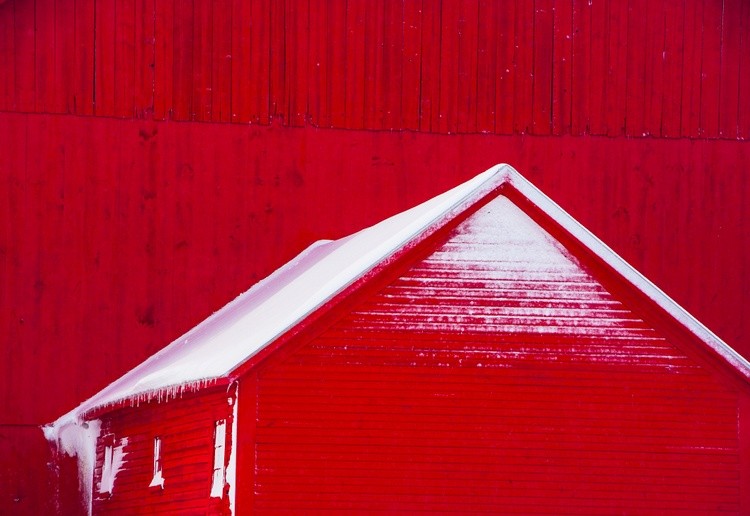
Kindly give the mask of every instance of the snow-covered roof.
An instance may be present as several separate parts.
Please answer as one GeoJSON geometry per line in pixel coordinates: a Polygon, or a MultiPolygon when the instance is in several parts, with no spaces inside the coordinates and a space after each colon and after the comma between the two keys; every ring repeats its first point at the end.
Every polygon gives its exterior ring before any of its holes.
{"type": "Polygon", "coordinates": [[[316,242],[291,261],[241,295],[190,331],[58,420],[55,426],[76,420],[89,411],[125,400],[153,396],[188,385],[207,383],[223,378],[335,296],[404,247],[420,239],[504,184],[511,186],[564,228],[570,234],[687,328],[750,380],[750,363],[663,293],[510,166],[502,163],[451,190],[411,209],[342,239],[316,242]]]}

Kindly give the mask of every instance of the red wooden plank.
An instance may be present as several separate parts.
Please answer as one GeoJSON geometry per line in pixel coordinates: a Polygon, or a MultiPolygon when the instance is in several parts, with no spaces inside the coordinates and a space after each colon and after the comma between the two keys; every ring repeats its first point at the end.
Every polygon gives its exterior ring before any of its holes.
{"type": "Polygon", "coordinates": [[[609,10],[612,3],[598,2],[592,2],[590,10],[590,28],[589,53],[590,65],[587,77],[589,89],[588,120],[589,133],[596,135],[602,135],[607,133],[606,118],[606,98],[609,93],[606,88],[607,84],[608,56],[609,47],[606,42],[611,35],[610,28],[610,19],[609,10]]]}
{"type": "Polygon", "coordinates": [[[722,20],[722,4],[706,0],[704,4],[702,23],[701,81],[700,86],[700,129],[699,133],[702,137],[715,138],[719,136],[719,110],[720,80],[722,20]]]}
{"type": "Polygon", "coordinates": [[[420,97],[422,53],[421,49],[422,31],[422,14],[423,4],[421,0],[405,0],[403,7],[403,48],[402,71],[401,106],[401,117],[403,129],[418,130],[420,118],[420,97]]]}
{"type": "MultiPolygon", "coordinates": [[[[609,4],[609,22],[608,33],[605,37],[605,42],[608,46],[608,53],[606,83],[606,96],[603,108],[603,115],[608,136],[619,136],[624,134],[626,113],[625,112],[626,101],[628,30],[628,7],[626,2],[614,2],[609,4]]],[[[677,118],[679,122],[679,113],[677,118]]]]}
{"type": "MultiPolygon", "coordinates": [[[[87,242],[84,212],[86,205],[84,199],[86,194],[85,183],[86,172],[79,164],[90,162],[91,146],[65,145],[65,151],[59,156],[59,181],[64,197],[65,207],[61,215],[59,235],[68,244],[61,252],[62,260],[70,264],[71,278],[78,278],[68,283],[69,294],[78,298],[88,298],[90,285],[86,255],[87,242]]],[[[87,347],[91,341],[91,336],[85,332],[85,310],[79,309],[69,314],[67,323],[71,325],[69,333],[71,338],[87,347]]],[[[92,120],[81,117],[70,117],[72,120],[64,124],[63,119],[59,118],[60,131],[67,130],[90,139],[90,126],[85,125],[92,120]]],[[[82,353],[75,353],[66,359],[70,367],[87,377],[96,373],[92,364],[93,360],[87,360],[82,353]]],[[[79,386],[74,392],[75,396],[86,396],[79,386]]]]}
{"type": "Polygon", "coordinates": [[[212,86],[213,64],[213,24],[212,20],[213,12],[213,2],[209,0],[194,0],[193,7],[193,45],[192,49],[193,71],[192,110],[190,119],[200,121],[210,121],[212,117],[212,102],[213,90],[212,86]]]}
{"type": "Polygon", "coordinates": [[[438,3],[426,1],[422,5],[421,70],[420,91],[420,130],[429,132],[438,130],[440,98],[440,86],[441,26],[440,22],[441,12],[438,3]]]}
{"type": "Polygon", "coordinates": [[[330,68],[328,96],[328,103],[331,113],[331,119],[330,123],[332,127],[341,128],[346,127],[347,69],[349,65],[347,58],[348,50],[347,46],[348,40],[347,30],[348,2],[340,0],[330,3],[330,26],[327,43],[328,49],[330,68]]]}
{"type": "Polygon", "coordinates": [[[643,13],[647,10],[649,3],[643,0],[631,0],[628,11],[628,38],[626,94],[626,108],[625,112],[626,120],[626,136],[644,136],[646,132],[644,113],[644,107],[646,103],[646,92],[644,84],[645,76],[645,63],[646,49],[645,45],[646,35],[646,25],[643,19],[643,13]]]}
{"type": "Polygon", "coordinates": [[[747,511],[750,507],[750,398],[746,397],[740,397],[738,414],[739,428],[740,456],[740,491],[741,495],[740,504],[740,512],[747,511]]]}
{"type": "MultiPolygon", "coordinates": [[[[36,2],[35,19],[35,75],[38,81],[36,88],[36,94],[35,111],[42,113],[54,112],[55,78],[55,5],[54,0],[40,0],[36,2]]],[[[14,34],[11,29],[10,35],[14,34]]],[[[12,11],[12,4],[9,5],[12,11]]]]}
{"type": "Polygon", "coordinates": [[[3,420],[10,424],[24,423],[30,415],[24,406],[22,392],[23,376],[28,370],[29,358],[24,356],[22,343],[29,338],[24,335],[25,317],[33,300],[34,290],[29,288],[31,281],[23,279],[35,277],[32,260],[25,260],[23,256],[34,256],[33,243],[36,236],[31,211],[31,201],[27,197],[32,189],[28,177],[28,152],[27,141],[28,137],[25,127],[26,116],[16,115],[14,118],[5,118],[2,131],[7,145],[7,153],[0,164],[3,175],[3,195],[2,202],[7,205],[7,210],[10,216],[3,221],[3,231],[2,235],[7,255],[8,273],[2,282],[7,290],[6,298],[11,302],[5,305],[5,326],[1,327],[7,336],[7,366],[6,403],[3,409],[3,420]]]}
{"type": "Polygon", "coordinates": [[[155,4],[153,0],[135,0],[134,35],[134,104],[135,116],[139,118],[152,118],[154,110],[155,54],[156,56],[155,37],[155,4]]]}
{"type": "MultiPolygon", "coordinates": [[[[277,59],[283,59],[283,53],[280,48],[273,49],[271,37],[272,29],[265,20],[269,20],[274,2],[270,2],[253,2],[252,21],[253,19],[251,47],[254,57],[252,61],[254,73],[251,77],[251,82],[254,77],[258,78],[257,85],[252,86],[258,89],[253,98],[257,99],[253,120],[265,125],[270,124],[272,115],[271,104],[271,81],[273,66],[281,67],[281,71],[274,74],[277,81],[280,76],[283,80],[283,63],[273,60],[273,56],[277,56],[277,59]],[[255,9],[256,5],[261,9],[255,9]],[[271,55],[270,59],[265,56],[271,55]]],[[[252,87],[247,94],[253,96],[252,87]]]]}
{"type": "Polygon", "coordinates": [[[173,83],[172,79],[173,67],[173,28],[174,18],[173,3],[168,0],[156,0],[154,6],[154,72],[153,99],[154,117],[159,120],[171,119],[173,83]]]}
{"type": "MultiPolygon", "coordinates": [[[[55,77],[55,5],[54,0],[40,0],[36,2],[34,25],[35,47],[35,77],[45,77],[49,79],[37,81],[35,90],[35,111],[41,113],[50,112],[52,107],[52,97],[54,90],[54,84],[50,79],[55,77]]],[[[3,43],[7,42],[6,37],[13,38],[13,4],[9,3],[0,6],[0,31],[5,41],[0,40],[0,72],[10,81],[14,80],[12,68],[6,70],[3,64],[4,55],[3,43]],[[3,27],[3,22],[10,23],[10,27],[3,27]]],[[[5,100],[2,90],[3,84],[0,84],[0,110],[5,100]]],[[[12,63],[13,55],[10,53],[8,62],[12,63]]],[[[12,50],[13,46],[11,42],[7,49],[12,50]]]]}
{"type": "MultiPolygon", "coordinates": [[[[17,150],[9,146],[9,150],[0,168],[0,196],[0,244],[0,248],[5,250],[0,255],[0,306],[7,307],[11,306],[11,282],[13,277],[11,252],[9,250],[11,246],[12,223],[11,204],[12,175],[10,170],[19,168],[17,162],[17,150]]],[[[0,310],[0,331],[7,336],[10,332],[11,323],[10,310],[0,310]]],[[[8,133],[11,124],[6,121],[0,125],[0,138],[10,144],[14,136],[8,133]]],[[[2,18],[7,15],[0,5],[0,27],[4,27],[2,18]]],[[[4,107],[5,98],[0,95],[0,107],[4,107]]],[[[0,61],[0,66],[5,66],[4,62],[0,61]]],[[[1,53],[0,60],[4,57],[1,53]]],[[[0,93],[4,93],[1,89],[0,93]]]]}
{"type": "Polygon", "coordinates": [[[534,79],[533,74],[533,60],[534,56],[533,47],[534,33],[534,0],[516,0],[515,23],[515,48],[514,61],[515,65],[514,82],[514,95],[515,102],[513,128],[515,133],[525,134],[530,132],[533,120],[532,106],[533,108],[532,96],[534,79]]]}
{"type": "Polygon", "coordinates": [[[285,84],[289,79],[289,71],[285,63],[286,55],[285,40],[286,10],[284,1],[270,1],[270,17],[271,21],[269,49],[270,61],[269,115],[271,119],[276,118],[287,124],[289,120],[289,115],[285,101],[285,84]]]}
{"type": "Polygon", "coordinates": [[[116,12],[114,0],[96,0],[95,19],[96,28],[94,46],[95,44],[95,57],[94,64],[95,68],[94,81],[94,113],[98,116],[113,116],[115,112],[115,19],[116,12]]]}
{"type": "Polygon", "coordinates": [[[330,112],[326,113],[327,109],[327,65],[327,36],[329,32],[328,23],[328,4],[317,7],[310,7],[309,14],[308,47],[309,58],[305,72],[309,76],[308,89],[304,92],[310,124],[317,127],[330,127],[330,112]],[[324,117],[329,119],[327,125],[321,121],[324,117]]]}
{"type": "Polygon", "coordinates": [[[459,70],[458,65],[459,43],[459,24],[460,12],[457,2],[448,2],[442,5],[440,35],[441,40],[440,51],[440,93],[437,132],[444,133],[455,133],[457,129],[458,99],[458,92],[459,70]]]}
{"type": "MultiPolygon", "coordinates": [[[[251,104],[252,97],[249,90],[255,86],[262,88],[265,84],[267,92],[268,80],[268,73],[264,76],[251,73],[251,63],[259,61],[251,59],[253,47],[251,43],[251,35],[256,29],[252,22],[251,7],[265,5],[261,2],[248,3],[243,0],[233,0],[231,8],[231,57],[230,61],[231,67],[231,122],[246,123],[250,121],[252,109],[251,104]]],[[[270,59],[269,55],[266,62],[270,59]]]]}
{"type": "Polygon", "coordinates": [[[383,44],[382,48],[383,66],[383,84],[381,92],[384,101],[382,129],[398,130],[403,128],[402,107],[403,83],[404,29],[403,2],[385,2],[383,10],[383,44]]]}
{"type": "Polygon", "coordinates": [[[378,16],[382,9],[382,2],[367,2],[363,10],[363,17],[364,21],[363,32],[364,37],[363,46],[364,81],[362,94],[363,110],[363,128],[370,129],[376,128],[377,113],[380,106],[378,101],[380,93],[377,72],[377,65],[379,50],[378,29],[382,27],[382,19],[378,16]]]}
{"type": "Polygon", "coordinates": [[[305,126],[308,110],[307,100],[308,84],[309,32],[309,4],[303,0],[286,0],[287,7],[285,25],[286,73],[285,96],[286,100],[285,104],[288,115],[288,124],[292,126],[305,126]]]}
{"type": "Polygon", "coordinates": [[[114,89],[114,115],[120,117],[132,117],[135,113],[135,28],[136,24],[135,15],[135,0],[115,0],[115,16],[114,89]]]}
{"type": "Polygon", "coordinates": [[[498,9],[497,62],[497,76],[495,104],[496,114],[495,126],[497,134],[512,134],[514,130],[513,122],[515,117],[515,77],[518,72],[515,58],[516,36],[516,2],[509,2],[498,9]]]}
{"type": "Polygon", "coordinates": [[[665,137],[679,137],[681,133],[681,92],[683,85],[684,36],[685,10],[682,2],[678,2],[674,0],[667,0],[665,4],[665,20],[664,79],[663,96],[661,106],[662,111],[661,116],[662,125],[660,134],[665,137]]]}
{"type": "Polygon", "coordinates": [[[387,108],[387,79],[384,68],[385,28],[385,0],[379,0],[367,3],[368,7],[365,10],[365,54],[364,127],[368,129],[380,129],[384,127],[385,119],[385,112],[387,108]]]}
{"type": "MultiPolygon", "coordinates": [[[[572,22],[573,10],[573,0],[556,0],[554,7],[554,62],[552,76],[553,83],[552,90],[552,133],[556,135],[569,134],[571,126],[572,62],[572,52],[573,30],[572,22]]],[[[622,43],[618,41],[618,45],[622,43]]]]}
{"type": "Polygon", "coordinates": [[[71,111],[78,114],[89,115],[94,114],[94,71],[95,43],[94,39],[95,31],[95,0],[76,0],[75,4],[74,19],[75,32],[74,36],[75,46],[72,67],[74,72],[72,93],[73,97],[71,111]]]}
{"type": "Polygon", "coordinates": [[[10,110],[14,103],[15,93],[15,67],[14,44],[15,37],[14,22],[14,2],[7,2],[0,5],[0,110],[10,110]]]}
{"type": "Polygon", "coordinates": [[[740,71],[739,70],[738,111],[738,136],[742,139],[750,139],[750,5],[745,2],[741,2],[741,46],[738,58],[740,71]]]}
{"type": "Polygon", "coordinates": [[[194,41],[193,2],[178,2],[174,4],[173,43],[172,101],[173,111],[173,119],[178,120],[189,120],[193,112],[193,55],[194,41]]]}
{"type": "Polygon", "coordinates": [[[212,48],[213,52],[212,101],[212,121],[219,122],[231,122],[232,46],[232,0],[222,0],[213,3],[213,24],[212,31],[213,37],[212,48]]]}
{"type": "Polygon", "coordinates": [[[592,7],[587,0],[574,0],[573,5],[572,84],[571,131],[572,135],[581,135],[589,132],[590,107],[591,49],[590,43],[591,29],[591,13],[592,7]]]}
{"type": "Polygon", "coordinates": [[[346,29],[346,81],[345,104],[345,127],[355,129],[364,127],[364,112],[366,108],[364,101],[366,78],[365,55],[365,8],[366,4],[363,0],[347,2],[346,29]]]}
{"type": "Polygon", "coordinates": [[[458,35],[458,51],[456,57],[458,70],[457,89],[456,133],[476,133],[477,101],[477,43],[479,21],[478,20],[478,11],[479,5],[478,0],[464,0],[459,2],[458,35]]]}
{"type": "Polygon", "coordinates": [[[73,69],[69,60],[74,51],[74,40],[73,29],[75,25],[75,3],[55,1],[55,28],[54,32],[55,42],[55,67],[54,82],[55,86],[54,93],[54,112],[59,113],[69,113],[69,95],[72,91],[73,69]]]}
{"type": "MultiPolygon", "coordinates": [[[[117,281],[108,272],[117,268],[118,256],[128,252],[113,246],[98,245],[107,239],[112,230],[115,215],[114,210],[121,178],[117,173],[117,167],[112,156],[121,157],[117,151],[102,153],[98,149],[107,148],[119,133],[114,130],[115,126],[104,120],[86,119],[91,122],[86,128],[90,152],[85,158],[91,170],[97,170],[96,174],[83,173],[86,194],[91,200],[84,203],[83,216],[87,226],[85,233],[86,243],[80,246],[86,250],[86,265],[87,275],[91,278],[88,284],[90,297],[100,301],[81,308],[86,325],[86,335],[108,333],[121,317],[116,310],[116,302],[109,296],[117,281]]],[[[82,362],[80,367],[94,377],[111,374],[111,366],[107,368],[96,367],[96,362],[103,360],[90,358],[82,362]]],[[[111,341],[110,346],[122,346],[122,342],[118,336],[111,341]]],[[[58,246],[63,249],[70,244],[59,238],[58,246]]],[[[112,347],[108,347],[109,352],[101,353],[111,359],[112,347]]],[[[63,298],[57,302],[64,302],[63,298]]]]}
{"type": "Polygon", "coordinates": [[[700,132],[701,88],[701,38],[697,35],[702,33],[703,2],[686,2],[683,33],[695,36],[684,38],[682,87],[681,100],[681,137],[698,137],[700,132]]]}
{"type": "Polygon", "coordinates": [[[661,120],[663,93],[663,73],[665,58],[665,34],[664,7],[662,2],[651,2],[647,5],[646,18],[646,39],[645,43],[646,53],[643,81],[646,93],[643,106],[644,116],[645,133],[649,135],[661,136],[661,120]]]}
{"type": "Polygon", "coordinates": [[[739,62],[740,57],[741,25],[742,4],[741,0],[726,0],[723,5],[722,22],[720,84],[719,129],[719,136],[732,139],[737,138],[738,134],[739,62]]]}
{"type": "Polygon", "coordinates": [[[35,2],[15,2],[11,4],[14,10],[13,50],[14,62],[14,98],[13,109],[22,112],[33,112],[35,108],[35,93],[36,81],[34,64],[36,53],[34,46],[35,40],[34,30],[35,12],[35,2]]]}
{"type": "Polygon", "coordinates": [[[497,59],[497,44],[496,46],[498,15],[498,4],[490,0],[480,0],[478,8],[477,53],[477,131],[483,133],[495,133],[495,99],[497,59]]]}
{"type": "Polygon", "coordinates": [[[550,134],[552,130],[552,91],[554,60],[554,10],[555,4],[553,0],[535,1],[533,50],[534,54],[533,76],[532,117],[533,124],[532,129],[533,134],[550,134]]]}
{"type": "MultiPolygon", "coordinates": [[[[239,402],[239,398],[254,400],[257,396],[257,375],[253,374],[244,378],[238,389],[238,403],[237,407],[238,427],[244,429],[237,436],[237,478],[254,485],[256,468],[254,463],[255,449],[253,445],[255,441],[257,416],[256,403],[239,402]]],[[[251,490],[237,490],[236,510],[245,513],[250,513],[254,511],[254,495],[251,490]]]]}

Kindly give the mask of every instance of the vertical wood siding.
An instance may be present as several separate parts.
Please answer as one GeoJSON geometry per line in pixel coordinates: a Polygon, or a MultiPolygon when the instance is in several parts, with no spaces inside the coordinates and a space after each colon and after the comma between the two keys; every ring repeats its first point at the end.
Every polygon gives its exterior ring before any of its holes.
{"type": "Polygon", "coordinates": [[[415,130],[440,133],[575,134],[748,139],[750,127],[750,8],[741,0],[686,2],[674,0],[614,2],[575,0],[492,2],[483,0],[346,2],[270,1],[175,2],[134,0],[10,0],[0,5],[0,110],[180,120],[271,124],[272,119],[291,126],[415,130]]]}
{"type": "Polygon", "coordinates": [[[473,512],[594,514],[685,511],[696,514],[741,512],[738,394],[689,352],[690,345],[671,341],[603,287],[591,273],[500,197],[463,223],[437,251],[410,268],[283,362],[271,363],[259,372],[255,458],[254,511],[270,513],[278,511],[473,512]]]}
{"type": "Polygon", "coordinates": [[[338,238],[436,195],[499,161],[508,161],[740,352],[749,353],[750,322],[744,315],[750,279],[743,260],[750,252],[744,221],[750,219],[750,206],[739,193],[748,191],[747,174],[738,173],[738,164],[750,162],[750,148],[744,142],[710,141],[551,137],[458,136],[247,127],[233,125],[155,123],[84,117],[0,114],[0,140],[6,143],[0,176],[0,321],[6,363],[0,419],[5,424],[44,424],[113,381],[319,238],[338,238]]]}
{"type": "MultiPolygon", "coordinates": [[[[467,135],[463,136],[247,127],[236,124],[158,123],[101,118],[0,113],[0,200],[0,325],[4,358],[0,424],[11,433],[14,425],[39,425],[51,421],[120,376],[279,266],[315,239],[340,237],[433,196],[499,161],[509,161],[595,233],[740,352],[749,355],[750,320],[745,316],[750,280],[744,259],[750,252],[745,223],[750,217],[750,204],[742,202],[749,187],[743,167],[750,161],[750,149],[745,142],[682,140],[467,135]]],[[[26,496],[47,482],[47,463],[37,452],[20,453],[21,439],[0,439],[1,474],[17,483],[6,483],[0,499],[0,513],[38,514],[40,497],[26,496]]]]}
{"type": "MultiPolygon", "coordinates": [[[[124,408],[108,414],[102,420],[101,433],[97,444],[93,491],[93,514],[169,513],[192,514],[225,514],[228,506],[228,498],[210,498],[214,456],[214,423],[222,419],[227,420],[227,428],[231,429],[232,408],[227,401],[230,396],[225,392],[207,392],[161,403],[157,402],[144,403],[134,408],[124,408]],[[122,465],[117,473],[111,494],[98,492],[101,481],[105,446],[112,443],[122,447],[122,465]],[[165,488],[149,487],[153,474],[153,441],[156,436],[162,437],[162,473],[165,488]]],[[[232,438],[227,431],[227,451],[232,438]]]]}

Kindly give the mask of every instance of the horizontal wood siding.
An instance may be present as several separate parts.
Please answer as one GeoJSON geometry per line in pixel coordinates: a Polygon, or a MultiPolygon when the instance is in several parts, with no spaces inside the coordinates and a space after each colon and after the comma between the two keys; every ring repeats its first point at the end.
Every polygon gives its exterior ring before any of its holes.
{"type": "Polygon", "coordinates": [[[699,514],[740,512],[740,462],[737,394],[676,342],[671,342],[603,288],[592,274],[501,197],[470,218],[435,252],[419,262],[291,356],[259,371],[254,508],[262,512],[332,510],[536,513],[628,513],[681,511],[699,514]]]}
{"type": "Polygon", "coordinates": [[[750,135],[748,64],[750,32],[746,3],[739,0],[719,2],[680,2],[672,0],[591,3],[585,0],[490,2],[481,0],[358,2],[339,0],[317,4],[306,0],[193,2],[82,0],[71,2],[9,0],[0,5],[0,111],[59,113],[167,120],[302,125],[355,129],[412,130],[443,133],[574,134],[747,139],[750,135]]]}
{"type": "Polygon", "coordinates": [[[154,401],[135,407],[121,409],[103,416],[100,436],[97,443],[93,506],[93,514],[130,514],[137,513],[160,514],[224,514],[228,507],[228,499],[210,498],[214,453],[214,426],[216,421],[223,419],[227,420],[227,454],[231,444],[232,408],[227,402],[230,397],[234,403],[235,397],[223,391],[187,395],[183,398],[161,403],[154,401]],[[100,492],[105,445],[122,446],[123,464],[116,476],[111,494],[100,492]],[[153,441],[156,436],[161,437],[164,487],[149,487],[153,476],[153,441]]]}

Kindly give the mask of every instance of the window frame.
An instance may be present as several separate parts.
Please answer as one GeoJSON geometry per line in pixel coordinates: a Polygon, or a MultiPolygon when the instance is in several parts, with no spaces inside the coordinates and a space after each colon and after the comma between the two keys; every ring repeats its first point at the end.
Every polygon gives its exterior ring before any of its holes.
{"type": "Polygon", "coordinates": [[[154,436],[153,443],[153,472],[152,479],[148,487],[158,487],[164,489],[163,463],[163,440],[161,436],[154,436]]]}

